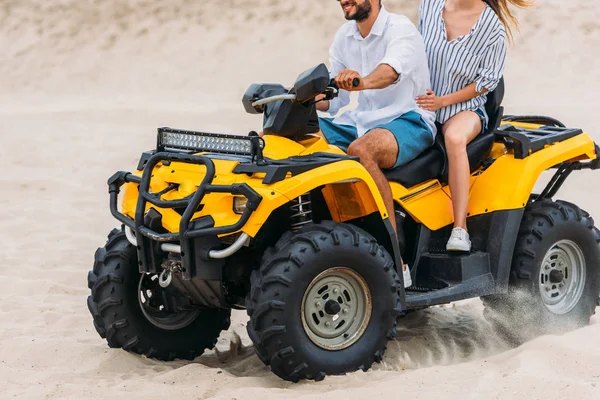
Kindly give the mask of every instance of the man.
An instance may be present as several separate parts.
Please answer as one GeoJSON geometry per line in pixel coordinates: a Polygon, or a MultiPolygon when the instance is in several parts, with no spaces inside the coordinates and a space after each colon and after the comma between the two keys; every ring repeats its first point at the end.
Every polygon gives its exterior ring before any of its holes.
{"type": "Polygon", "coordinates": [[[434,112],[423,110],[416,105],[416,97],[425,94],[430,87],[430,79],[426,54],[422,36],[408,18],[387,12],[379,0],[338,0],[348,21],[339,29],[330,50],[330,71],[340,89],[339,96],[333,100],[317,102],[318,111],[327,111],[333,116],[343,107],[349,104],[349,91],[360,91],[358,108],[348,111],[334,119],[320,118],[321,133],[329,143],[346,150],[348,154],[360,157],[360,162],[372,176],[382,196],[395,231],[396,229],[394,206],[391,190],[382,170],[396,167],[407,163],[433,144],[436,132],[434,112]],[[353,78],[360,78],[360,86],[352,87],[353,78]]]}

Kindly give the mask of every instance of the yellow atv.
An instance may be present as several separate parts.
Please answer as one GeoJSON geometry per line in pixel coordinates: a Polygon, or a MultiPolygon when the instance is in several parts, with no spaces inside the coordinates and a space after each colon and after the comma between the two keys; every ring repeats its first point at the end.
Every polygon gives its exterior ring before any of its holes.
{"type": "Polygon", "coordinates": [[[549,332],[553,329],[585,325],[594,312],[599,292],[600,235],[590,215],[573,204],[552,199],[571,171],[599,168],[598,147],[582,130],[568,128],[548,117],[502,117],[503,85],[489,95],[487,106],[491,128],[468,145],[471,174],[468,227],[474,243],[471,253],[450,255],[443,250],[453,222],[443,137],[439,134],[435,145],[410,163],[387,172],[396,206],[395,215],[389,215],[373,180],[356,157],[350,157],[313,134],[318,128],[314,98],[321,93],[332,99],[338,92],[323,64],[300,75],[290,91],[276,84],[252,84],[242,99],[247,112],[264,114],[264,138],[252,132],[247,136],[216,134],[159,127],[157,149],[143,153],[135,172],[117,172],[108,180],[111,214],[124,225],[110,234],[105,247],[98,249],[87,281],[91,292],[87,302],[97,331],[109,345],[162,360],[192,359],[214,346],[221,331],[229,327],[231,309],[246,309],[250,318],[247,329],[259,358],[284,380],[322,379],[327,375],[367,369],[382,359],[387,341],[395,338],[397,318],[412,310],[481,296],[492,321],[511,320],[510,334],[549,332]],[[553,167],[557,172],[540,194],[530,193],[541,173],[553,167]],[[411,267],[413,286],[404,288],[399,256],[411,267]],[[390,218],[397,219],[398,236],[393,232],[390,218]]]}

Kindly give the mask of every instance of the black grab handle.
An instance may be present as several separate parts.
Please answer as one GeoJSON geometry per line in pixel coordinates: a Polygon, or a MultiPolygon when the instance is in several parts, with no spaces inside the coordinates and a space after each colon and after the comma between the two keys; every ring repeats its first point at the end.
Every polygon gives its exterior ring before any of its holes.
{"type": "MultiPolygon", "coordinates": [[[[352,86],[354,87],[358,87],[360,84],[360,78],[354,78],[352,82],[352,86]]],[[[329,85],[329,87],[332,87],[336,89],[339,89],[335,81],[335,79],[331,79],[329,85]]]]}

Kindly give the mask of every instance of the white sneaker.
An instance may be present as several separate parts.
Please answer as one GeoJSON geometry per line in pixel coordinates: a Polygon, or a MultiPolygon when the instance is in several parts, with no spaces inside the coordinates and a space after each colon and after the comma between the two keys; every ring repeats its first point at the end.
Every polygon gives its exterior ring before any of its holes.
{"type": "Polygon", "coordinates": [[[469,252],[471,249],[471,244],[468,232],[464,228],[457,227],[452,230],[451,236],[446,246],[447,251],[456,251],[469,252]]]}
{"type": "Polygon", "coordinates": [[[406,288],[412,286],[412,281],[411,277],[410,270],[407,264],[404,264],[403,273],[404,287],[406,288]]]}

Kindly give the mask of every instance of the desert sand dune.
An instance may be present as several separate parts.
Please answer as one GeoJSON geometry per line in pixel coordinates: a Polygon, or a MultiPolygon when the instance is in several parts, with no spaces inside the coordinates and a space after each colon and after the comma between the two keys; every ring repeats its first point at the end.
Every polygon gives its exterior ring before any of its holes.
{"type": "MultiPolygon", "coordinates": [[[[106,180],[114,171],[134,168],[141,152],[154,146],[156,126],[168,126],[243,134],[260,126],[260,117],[245,115],[239,99],[251,82],[291,83],[300,71],[326,60],[328,47],[338,26],[344,22],[337,2],[320,0],[289,1],[279,0],[162,1],[154,0],[0,0],[0,157],[6,168],[0,179],[0,232],[0,398],[149,398],[158,397],[241,399],[400,398],[515,398],[600,399],[600,326],[597,315],[588,327],[562,335],[540,337],[514,349],[495,334],[482,317],[479,299],[427,310],[403,318],[397,340],[390,345],[383,362],[367,373],[359,372],[318,382],[287,383],[274,376],[254,354],[245,330],[245,312],[234,312],[231,329],[220,337],[216,352],[209,352],[192,362],[159,362],[108,347],[95,331],[86,306],[86,278],[95,250],[117,223],[109,214],[106,180]],[[242,343],[229,345],[237,333],[242,343]]],[[[519,12],[523,28],[508,56],[506,112],[548,114],[587,131],[600,141],[597,125],[600,84],[600,2],[540,0],[537,8],[519,12]]],[[[557,196],[578,203],[600,221],[598,174],[591,171],[574,174],[557,196]]],[[[388,9],[416,18],[417,0],[383,0],[388,9]]]]}

